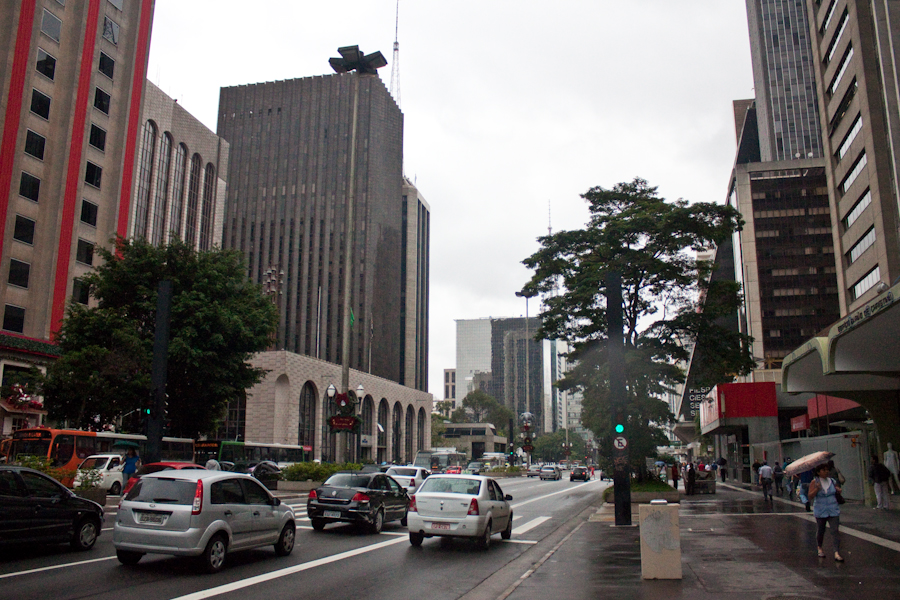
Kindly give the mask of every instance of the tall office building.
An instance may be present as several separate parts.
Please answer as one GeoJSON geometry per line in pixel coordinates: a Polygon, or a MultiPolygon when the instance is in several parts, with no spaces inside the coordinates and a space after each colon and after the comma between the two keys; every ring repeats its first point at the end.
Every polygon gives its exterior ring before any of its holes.
{"type": "Polygon", "coordinates": [[[23,0],[0,3],[0,72],[2,124],[0,163],[0,243],[2,250],[2,277],[0,281],[4,332],[48,342],[59,327],[69,298],[86,298],[77,280],[94,266],[96,245],[108,246],[114,235],[127,236],[139,141],[141,107],[154,7],[154,0],[91,0],[65,2],[61,0],[23,0]]]}
{"type": "Polygon", "coordinates": [[[476,382],[476,377],[480,374],[491,374],[491,318],[482,318],[480,319],[456,319],[456,398],[461,401],[470,392],[476,389],[480,389],[476,382]]]}
{"type": "Polygon", "coordinates": [[[544,433],[552,430],[552,408],[544,405],[549,403],[549,387],[545,390],[544,361],[550,361],[549,353],[545,353],[543,343],[533,339],[540,326],[541,320],[535,316],[527,318],[504,318],[491,320],[491,395],[519,415],[528,412],[533,413],[536,433],[544,433]],[[547,395],[545,404],[545,391],[547,395]]]}
{"type": "Polygon", "coordinates": [[[336,363],[341,362],[345,222],[354,85],[360,84],[355,197],[350,367],[424,390],[427,360],[421,355],[427,347],[428,206],[413,187],[407,187],[405,206],[402,171],[403,114],[379,78],[341,74],[221,88],[217,133],[231,144],[223,246],[245,252],[249,278],[262,283],[268,271],[275,272],[279,313],[278,348],[336,363]]]}
{"type": "Polygon", "coordinates": [[[841,316],[874,298],[879,282],[891,285],[900,275],[900,241],[897,236],[900,223],[898,180],[900,173],[900,95],[897,76],[898,58],[895,50],[900,40],[900,7],[897,2],[885,0],[805,0],[811,16],[809,23],[824,138],[825,165],[830,201],[841,316]]]}

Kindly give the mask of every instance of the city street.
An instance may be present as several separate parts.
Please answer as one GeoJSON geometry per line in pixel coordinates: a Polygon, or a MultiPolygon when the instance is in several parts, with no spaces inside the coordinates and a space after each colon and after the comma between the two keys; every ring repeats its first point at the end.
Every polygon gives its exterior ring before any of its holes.
{"type": "Polygon", "coordinates": [[[327,598],[381,599],[407,598],[425,594],[430,599],[455,599],[478,591],[479,585],[531,549],[554,544],[560,528],[598,503],[600,493],[610,482],[541,481],[525,477],[498,480],[505,493],[513,495],[514,527],[512,540],[503,542],[496,534],[487,552],[477,550],[470,541],[427,539],[420,549],[410,546],[406,529],[395,522],[386,524],[382,535],[372,535],[349,526],[329,525],[323,533],[314,532],[306,515],[306,497],[286,496],[284,501],[294,509],[298,526],[296,547],[290,557],[280,558],[269,548],[230,555],[223,572],[215,575],[201,575],[193,561],[161,555],[147,555],[133,568],[119,564],[112,543],[112,529],[116,514],[116,504],[108,503],[102,536],[93,550],[82,554],[61,546],[6,549],[0,553],[0,582],[4,597],[25,600],[90,598],[124,600],[131,599],[152,600],[255,597],[268,599],[327,598]]]}

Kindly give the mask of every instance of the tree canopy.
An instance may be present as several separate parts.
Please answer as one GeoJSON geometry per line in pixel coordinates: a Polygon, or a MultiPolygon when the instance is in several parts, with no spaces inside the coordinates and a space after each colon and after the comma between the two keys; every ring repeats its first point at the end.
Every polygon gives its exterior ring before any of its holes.
{"type": "MultiPolygon", "coordinates": [[[[557,462],[566,459],[565,451],[566,449],[566,429],[560,429],[555,432],[538,436],[534,439],[532,455],[533,460],[545,462],[557,462]]],[[[570,433],[568,442],[571,446],[571,453],[569,457],[573,460],[583,460],[587,454],[585,440],[579,435],[574,433],[570,433]]]]}
{"type": "Polygon", "coordinates": [[[270,343],[278,320],[275,306],[263,295],[260,286],[248,281],[240,252],[220,249],[198,252],[178,239],[158,248],[141,240],[116,240],[115,254],[99,246],[96,250],[104,262],[81,280],[97,303],[91,307],[71,302],[56,339],[63,355],[49,367],[41,385],[50,417],[80,428],[98,428],[122,419],[126,430],[140,429],[137,411],[151,395],[150,377],[156,313],[158,282],[167,279],[173,281],[167,378],[168,408],[168,435],[192,437],[213,431],[228,402],[259,381],[265,372],[248,364],[251,354],[264,350],[270,343]]]}
{"type": "Polygon", "coordinates": [[[487,422],[493,424],[500,435],[507,435],[509,419],[514,417],[514,413],[510,409],[482,390],[478,389],[470,392],[464,397],[460,405],[451,415],[450,420],[455,423],[464,422],[487,422]]]}
{"type": "Polygon", "coordinates": [[[561,389],[578,389],[584,393],[582,423],[596,434],[602,454],[611,455],[606,286],[607,273],[620,273],[622,284],[629,451],[633,466],[640,467],[645,456],[656,456],[656,446],[666,443],[661,426],[674,419],[666,404],[658,399],[685,379],[681,365],[687,362],[695,345],[702,344],[708,359],[700,381],[712,385],[749,372],[753,366],[749,347],[751,339],[729,328],[722,318],[735,313],[741,301],[739,286],[731,282],[710,282],[710,265],[696,259],[695,253],[716,248],[743,225],[739,213],[731,207],[714,204],[664,200],[644,179],[636,178],[608,189],[595,186],[582,195],[589,205],[590,219],[584,229],[559,232],[539,238],[540,249],[522,262],[535,273],[521,292],[528,295],[543,294],[542,326],[535,336],[539,339],[561,339],[570,343],[569,361],[575,366],[558,384],[561,389]],[[699,310],[705,298],[708,310],[699,310]]]}

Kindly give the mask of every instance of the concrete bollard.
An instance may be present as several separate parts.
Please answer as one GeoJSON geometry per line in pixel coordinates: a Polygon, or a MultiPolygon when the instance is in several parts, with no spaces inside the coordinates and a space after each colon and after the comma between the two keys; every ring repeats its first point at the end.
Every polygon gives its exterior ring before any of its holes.
{"type": "Polygon", "coordinates": [[[650,505],[643,504],[639,506],[639,517],[642,575],[642,579],[682,579],[682,572],[678,504],[669,504],[663,500],[653,500],[650,505]]]}

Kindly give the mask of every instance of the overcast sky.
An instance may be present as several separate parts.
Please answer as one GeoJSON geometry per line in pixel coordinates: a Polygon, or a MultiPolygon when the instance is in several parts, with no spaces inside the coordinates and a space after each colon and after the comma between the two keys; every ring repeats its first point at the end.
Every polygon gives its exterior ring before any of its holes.
{"type": "MultiPolygon", "coordinates": [[[[745,2],[738,0],[445,0],[401,0],[399,19],[401,109],[405,115],[404,169],[431,206],[431,278],[429,391],[442,400],[442,371],[455,366],[455,319],[520,316],[525,314],[525,302],[514,295],[531,275],[520,262],[538,248],[537,237],[546,234],[552,218],[553,231],[581,228],[588,218],[582,194],[593,186],[609,187],[640,175],[669,199],[724,202],[735,146],[732,100],[753,97],[745,2]]],[[[378,72],[387,87],[391,86],[396,0],[253,0],[157,0],[147,77],[215,132],[219,87],[330,74],[329,60],[340,46],[357,45],[367,54],[380,49],[390,63],[378,72]]],[[[531,300],[529,314],[538,312],[537,300],[531,300]]]]}

